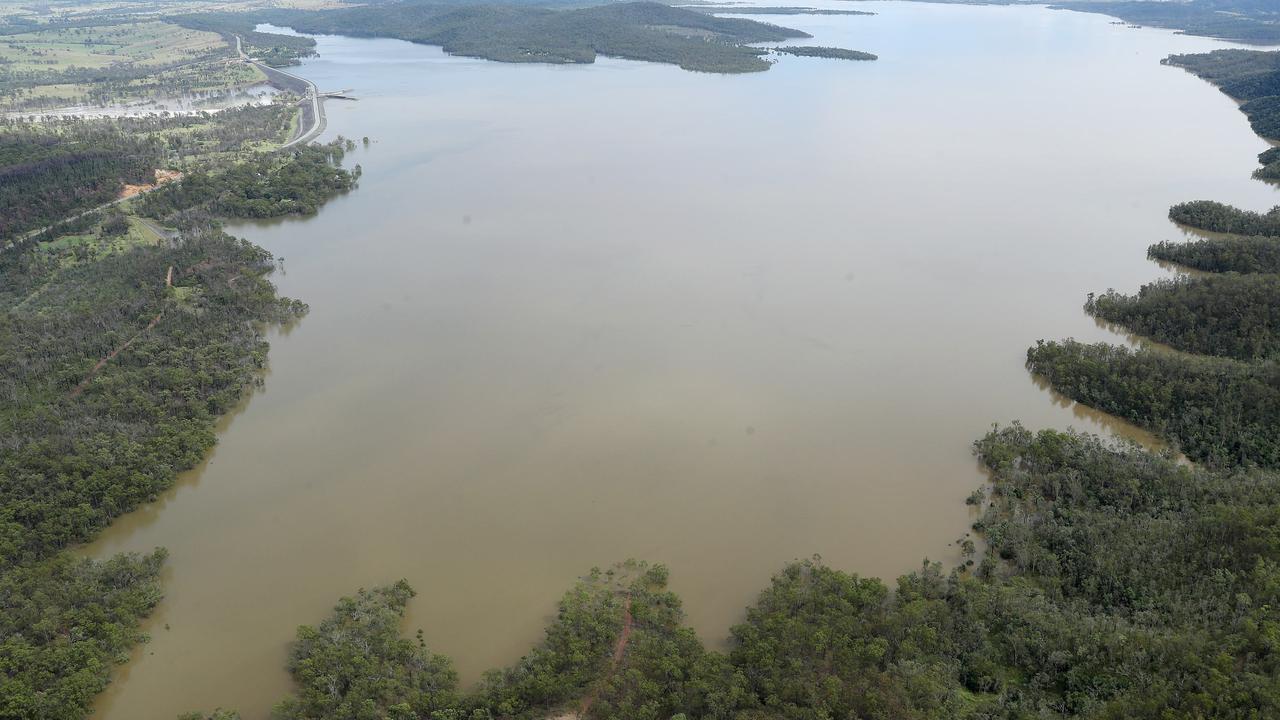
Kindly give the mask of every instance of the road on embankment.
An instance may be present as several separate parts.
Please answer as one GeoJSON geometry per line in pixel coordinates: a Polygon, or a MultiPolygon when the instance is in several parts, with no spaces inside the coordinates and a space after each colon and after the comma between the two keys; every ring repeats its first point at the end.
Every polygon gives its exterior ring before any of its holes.
{"type": "MultiPolygon", "coordinates": [[[[293,138],[277,149],[285,149],[301,143],[305,143],[322,133],[326,125],[321,97],[315,84],[304,78],[271,67],[251,59],[243,52],[240,37],[236,36],[236,50],[242,60],[256,67],[266,75],[270,84],[278,89],[295,93],[303,98],[299,103],[300,113],[298,129],[293,138]]],[[[6,241],[0,239],[0,252],[16,246],[32,237],[64,223],[105,209],[125,201],[130,197],[121,197],[93,208],[77,213],[46,226],[29,231],[16,238],[6,241]]],[[[151,230],[163,235],[157,226],[149,226],[151,230]]],[[[148,188],[145,192],[155,188],[148,188]]]]}
{"type": "Polygon", "coordinates": [[[294,145],[307,142],[319,135],[325,129],[325,117],[321,97],[315,84],[309,80],[269,66],[252,59],[243,50],[240,36],[235,36],[237,53],[243,61],[256,67],[265,74],[270,84],[278,89],[294,93],[302,97],[299,106],[301,110],[297,134],[279,149],[286,149],[294,145]]]}

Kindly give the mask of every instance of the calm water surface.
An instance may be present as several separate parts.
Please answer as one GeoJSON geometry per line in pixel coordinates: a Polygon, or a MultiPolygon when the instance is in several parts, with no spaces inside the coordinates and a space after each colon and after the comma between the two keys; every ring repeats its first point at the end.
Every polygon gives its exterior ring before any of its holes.
{"type": "Polygon", "coordinates": [[[814,33],[813,42],[879,53],[874,64],[785,57],[768,73],[732,77],[689,73],[667,66],[604,59],[589,67],[514,66],[446,56],[439,49],[394,41],[325,37],[299,71],[326,89],[352,88],[359,102],[328,102],[328,134],[373,140],[348,158],[365,169],[360,188],[307,219],[233,229],[285,258],[278,286],[313,309],[295,328],[274,333],[267,386],[223,424],[214,456],[156,503],[118,521],[90,550],[94,555],[169,547],[165,600],[146,627],[153,637],[117,675],[94,716],[108,720],[170,720],[181,710],[232,706],[255,720],[291,690],[283,664],[296,624],[318,622],[340,595],[405,576],[419,591],[408,620],[472,682],[484,668],[511,662],[538,639],[559,595],[588,568],[633,556],[667,563],[695,628],[716,644],[784,561],[817,553],[839,568],[892,578],[929,558],[951,562],[971,519],[962,499],[983,480],[968,448],[994,421],[1128,434],[1132,431],[1054,397],[1023,370],[1024,349],[1040,337],[1123,341],[1080,311],[1086,292],[1136,286],[1168,272],[1144,259],[1148,244],[1180,235],[1164,216],[1170,203],[1208,197],[1263,210],[1278,201],[1275,190],[1248,177],[1262,145],[1230,99],[1185,72],[1158,64],[1166,54],[1220,48],[1213,41],[1111,25],[1106,17],[1032,8],[866,3],[877,17],[767,17],[814,33]]]}

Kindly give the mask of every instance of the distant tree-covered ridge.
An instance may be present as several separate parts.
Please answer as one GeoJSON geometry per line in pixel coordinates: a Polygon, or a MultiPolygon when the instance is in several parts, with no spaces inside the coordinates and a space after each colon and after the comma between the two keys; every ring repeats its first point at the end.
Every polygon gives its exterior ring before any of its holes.
{"type": "Polygon", "coordinates": [[[196,465],[213,443],[216,417],[233,406],[265,360],[266,344],[259,325],[295,315],[302,306],[278,298],[263,275],[273,267],[268,254],[216,231],[191,234],[174,246],[141,246],[96,258],[75,244],[55,252],[37,248],[0,255],[0,387],[0,553],[0,716],[18,718],[76,718],[85,716],[95,694],[105,687],[111,668],[137,639],[136,622],[159,600],[158,569],[163,556],[120,558],[103,563],[72,560],[61,549],[88,540],[115,518],[170,486],[178,472],[196,465]]]}
{"type": "MultiPolygon", "coordinates": [[[[1124,418],[1167,437],[1193,459],[1219,467],[1248,466],[1280,469],[1280,363],[1276,358],[1280,310],[1280,277],[1277,273],[1277,246],[1280,242],[1280,206],[1265,213],[1250,212],[1205,199],[1172,206],[1168,217],[1179,223],[1229,236],[1179,244],[1164,242],[1148,248],[1150,257],[1176,262],[1215,274],[1161,281],[1146,286],[1134,297],[1112,292],[1088,298],[1086,311],[1184,351],[1170,352],[1161,348],[1130,349],[1103,344],[1086,345],[1072,341],[1039,343],[1027,352],[1027,367],[1069,397],[1124,418]]],[[[1272,99],[1280,54],[1221,49],[1212,53],[1170,57],[1165,63],[1187,68],[1239,99],[1272,99]]],[[[1265,166],[1278,160],[1280,152],[1266,151],[1258,157],[1265,166]]],[[[1253,118],[1255,131],[1264,134],[1268,125],[1253,118]]]]}
{"type": "Polygon", "coordinates": [[[805,32],[740,18],[725,18],[654,2],[628,2],[569,9],[552,9],[531,5],[472,4],[416,2],[393,2],[366,6],[314,12],[281,11],[259,12],[254,17],[290,26],[302,32],[388,37],[441,46],[448,53],[505,62],[590,63],[599,55],[674,64],[688,70],[722,73],[766,71],[770,63],[761,56],[767,51],[749,44],[809,37],[805,32]]]}
{"type": "Polygon", "coordinates": [[[1178,30],[1190,34],[1258,44],[1280,44],[1280,11],[1271,0],[1191,0],[1150,2],[1146,0],[1070,0],[1054,4],[1055,8],[1085,12],[1100,13],[1117,17],[1134,24],[1178,30]]]}
{"type": "MultiPolygon", "coordinates": [[[[1188,34],[1258,44],[1280,44],[1280,12],[1272,0],[1059,0],[1048,5],[1050,9],[1103,14],[1118,18],[1135,25],[1172,29],[1188,34]]],[[[969,5],[1044,5],[1036,0],[918,0],[924,2],[969,5]]]]}

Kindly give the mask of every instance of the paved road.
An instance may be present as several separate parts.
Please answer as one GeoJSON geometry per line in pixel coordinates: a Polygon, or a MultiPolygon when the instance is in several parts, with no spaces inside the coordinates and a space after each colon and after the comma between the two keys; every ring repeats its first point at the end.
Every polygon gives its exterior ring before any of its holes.
{"type": "Polygon", "coordinates": [[[301,114],[297,135],[279,149],[285,149],[301,143],[305,143],[316,137],[324,130],[326,123],[322,99],[315,84],[307,79],[264,64],[252,59],[243,52],[241,38],[236,35],[236,46],[237,52],[242,60],[256,67],[266,75],[270,84],[280,89],[302,95],[303,99],[299,103],[301,114]]]}
{"type": "MultiPolygon", "coordinates": [[[[325,128],[326,122],[321,97],[315,84],[309,80],[260,63],[250,58],[243,52],[240,37],[236,35],[236,49],[241,59],[261,70],[274,87],[304,96],[299,105],[301,112],[298,130],[294,137],[278,149],[286,149],[295,145],[308,142],[320,134],[325,128]]],[[[33,230],[0,246],[0,251],[8,249],[44,231],[67,222],[110,207],[129,198],[121,198],[81,212],[44,227],[33,230]]],[[[158,226],[148,225],[151,229],[158,230],[158,226]]]]}

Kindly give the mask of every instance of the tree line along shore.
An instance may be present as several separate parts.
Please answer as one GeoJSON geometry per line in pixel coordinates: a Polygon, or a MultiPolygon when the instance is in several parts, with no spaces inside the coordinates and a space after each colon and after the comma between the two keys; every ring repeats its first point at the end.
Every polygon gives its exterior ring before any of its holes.
{"type": "MultiPolygon", "coordinates": [[[[1153,246],[1148,254],[1204,273],[1155,282],[1130,295],[1112,291],[1087,296],[1085,310],[1173,348],[1129,348],[1064,340],[1037,343],[1027,351],[1027,367],[1062,393],[1153,430],[1196,463],[1082,434],[1004,426],[975,441],[974,452],[991,480],[971,496],[983,547],[967,543],[965,563],[953,569],[929,562],[887,584],[805,558],[779,570],[733,630],[727,652],[708,650],[686,624],[665,567],[632,561],[589,573],[565,594],[542,642],[512,666],[491,671],[476,688],[460,688],[449,660],[399,632],[403,610],[415,591],[404,581],[352,592],[324,619],[303,618],[287,665],[297,688],[273,710],[279,719],[538,718],[564,713],[593,718],[1183,718],[1280,716],[1280,535],[1280,373],[1276,356],[1279,211],[1252,213],[1203,199],[1172,207],[1171,220],[1220,235],[1153,246]]],[[[98,561],[74,558],[66,548],[91,539],[117,516],[155,498],[214,444],[213,425],[257,382],[268,350],[262,327],[300,317],[306,305],[275,293],[270,254],[221,230],[221,218],[304,215],[358,184],[359,167],[345,168],[352,141],[274,150],[288,138],[292,113],[277,104],[196,116],[0,123],[0,234],[8,244],[0,260],[0,476],[0,718],[81,719],[139,636],[138,622],[162,600],[164,551],[98,561]],[[45,233],[26,234],[116,196],[124,184],[151,181],[157,168],[181,170],[182,178],[100,213],[88,213],[45,233]]],[[[1276,53],[1230,50],[1168,59],[1243,101],[1242,110],[1261,136],[1277,139],[1280,75],[1276,53]]],[[[739,62],[739,51],[715,48],[716,57],[686,64],[739,62]]],[[[563,58],[586,58],[593,44],[567,44],[563,58]]],[[[1258,177],[1269,178],[1280,156],[1261,155],[1258,177]]],[[[756,33],[755,27],[712,24],[725,32],[756,33]]],[[[234,709],[187,716],[234,719],[234,709]]],[[[384,17],[364,9],[373,35],[384,17]]]]}

